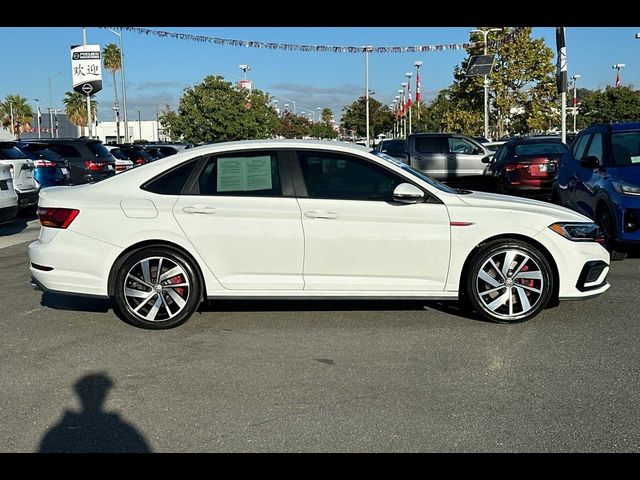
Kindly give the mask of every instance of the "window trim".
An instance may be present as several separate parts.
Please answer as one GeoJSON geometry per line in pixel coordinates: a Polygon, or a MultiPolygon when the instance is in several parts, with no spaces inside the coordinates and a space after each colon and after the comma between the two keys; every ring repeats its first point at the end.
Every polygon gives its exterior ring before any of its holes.
{"type": "Polygon", "coordinates": [[[139,187],[140,189],[148,193],[165,196],[170,195],[176,196],[183,195],[185,191],[193,181],[194,177],[194,172],[199,171],[199,167],[198,163],[201,162],[204,157],[198,156],[175,165],[167,170],[161,172],[143,183],[139,187]],[[148,185],[154,182],[160,178],[171,173],[191,162],[194,162],[195,164],[185,182],[182,189],[178,194],[172,193],[162,193],[154,192],[148,189],[148,185]]]}
{"type": "Polygon", "coordinates": [[[444,204],[441,200],[431,192],[411,179],[406,176],[399,173],[387,166],[356,154],[355,153],[329,150],[320,150],[311,148],[307,149],[291,149],[295,156],[295,163],[291,170],[297,198],[305,198],[315,200],[357,201],[358,202],[383,202],[395,205],[410,205],[405,203],[395,201],[391,198],[385,199],[370,199],[326,198],[310,197],[307,190],[301,166],[301,159],[298,155],[299,152],[310,152],[327,153],[351,157],[373,165],[382,169],[402,179],[404,183],[409,183],[420,189],[425,195],[423,201],[417,203],[433,203],[444,204]]]}

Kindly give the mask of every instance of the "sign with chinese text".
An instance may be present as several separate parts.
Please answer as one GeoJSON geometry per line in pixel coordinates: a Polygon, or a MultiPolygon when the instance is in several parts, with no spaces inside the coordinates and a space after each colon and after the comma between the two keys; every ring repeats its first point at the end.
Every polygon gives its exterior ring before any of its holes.
{"type": "Polygon", "coordinates": [[[80,46],[71,46],[72,74],[73,89],[78,92],[88,95],[93,95],[102,89],[101,58],[101,54],[100,45],[80,45],[80,46]]]}

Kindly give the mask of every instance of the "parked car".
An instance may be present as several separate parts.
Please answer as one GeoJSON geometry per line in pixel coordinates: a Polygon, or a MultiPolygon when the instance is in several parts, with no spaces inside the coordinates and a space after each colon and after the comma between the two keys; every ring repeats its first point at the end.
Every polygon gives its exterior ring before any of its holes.
{"type": "Polygon", "coordinates": [[[489,164],[485,173],[489,186],[499,193],[515,195],[524,195],[532,197],[538,197],[545,200],[551,200],[551,185],[556,172],[557,164],[568,149],[559,139],[549,138],[525,138],[509,141],[500,147],[489,164]]]}
{"type": "Polygon", "coordinates": [[[37,206],[39,189],[34,180],[34,167],[33,162],[24,155],[16,146],[15,142],[0,142],[0,163],[9,166],[13,180],[13,186],[18,197],[18,210],[34,209],[37,206]]]}
{"type": "Polygon", "coordinates": [[[119,146],[119,150],[125,157],[133,162],[135,166],[145,165],[156,160],[153,156],[146,152],[144,146],[140,145],[132,144],[124,144],[119,146]]]}
{"type": "Polygon", "coordinates": [[[605,245],[610,252],[612,260],[623,260],[627,255],[627,247],[635,244],[640,246],[640,123],[615,123],[613,124],[597,124],[581,131],[573,142],[572,147],[563,157],[556,177],[553,182],[552,201],[572,209],[595,220],[604,233],[605,245]]]}
{"type": "Polygon", "coordinates": [[[494,153],[503,145],[507,142],[505,141],[497,141],[493,142],[486,142],[481,144],[488,150],[494,153]]]}
{"type": "Polygon", "coordinates": [[[16,218],[18,211],[18,198],[13,185],[13,180],[10,165],[0,164],[0,224],[3,224],[11,222],[16,218]]]}
{"type": "Polygon", "coordinates": [[[409,162],[408,161],[408,157],[406,151],[406,140],[401,138],[395,139],[385,139],[380,141],[376,146],[374,150],[377,152],[384,153],[405,163],[409,162]]]}
{"type": "Polygon", "coordinates": [[[66,139],[39,139],[38,141],[46,144],[48,148],[66,159],[69,165],[72,183],[75,185],[79,184],[94,183],[105,179],[115,175],[115,159],[104,146],[101,141],[93,139],[83,138],[76,139],[72,138],[66,139]]]}
{"type": "Polygon", "coordinates": [[[36,141],[26,140],[22,140],[15,143],[17,147],[22,153],[33,161],[34,168],[34,177],[36,185],[41,189],[52,186],[62,186],[71,184],[70,170],[68,162],[62,157],[54,151],[49,149],[46,144],[36,141]]]}
{"type": "Polygon", "coordinates": [[[416,133],[408,135],[407,144],[407,151],[410,165],[433,178],[444,181],[460,180],[471,181],[483,181],[482,176],[485,169],[485,162],[491,157],[492,152],[471,138],[459,134],[437,133],[416,133]]]}
{"type": "Polygon", "coordinates": [[[129,160],[127,156],[123,153],[119,147],[111,145],[105,145],[105,148],[107,148],[115,160],[115,170],[116,174],[120,173],[134,167],[135,166],[132,160],[129,160]]]}
{"type": "Polygon", "coordinates": [[[150,329],[172,328],[186,321],[203,300],[225,298],[370,298],[459,299],[474,308],[482,318],[498,322],[520,322],[531,318],[556,299],[580,299],[606,292],[609,254],[598,242],[602,233],[591,220],[573,211],[533,200],[453,189],[384,154],[376,155],[340,142],[280,140],[257,140],[225,143],[195,148],[90,186],[43,190],[40,205],[41,236],[28,247],[32,283],[37,289],[111,298],[115,309],[131,324],[150,329]]]}
{"type": "Polygon", "coordinates": [[[153,144],[146,144],[145,147],[145,151],[149,154],[156,159],[164,158],[168,156],[174,155],[178,153],[185,148],[181,148],[177,145],[153,144]]]}

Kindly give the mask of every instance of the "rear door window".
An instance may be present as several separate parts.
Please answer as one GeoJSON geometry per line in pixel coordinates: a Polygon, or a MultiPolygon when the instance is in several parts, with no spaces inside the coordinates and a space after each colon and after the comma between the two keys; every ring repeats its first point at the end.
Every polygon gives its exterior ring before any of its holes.
{"type": "Polygon", "coordinates": [[[106,147],[100,142],[87,142],[87,146],[94,156],[98,158],[103,158],[110,159],[111,155],[106,147]]]}
{"type": "Polygon", "coordinates": [[[63,144],[58,144],[52,143],[49,144],[49,148],[63,157],[68,158],[75,158],[82,157],[80,153],[77,149],[72,146],[63,144]]]}
{"type": "Polygon", "coordinates": [[[584,157],[586,148],[590,135],[582,135],[574,144],[572,152],[574,160],[580,161],[584,157]]]}
{"type": "Polygon", "coordinates": [[[443,153],[441,137],[433,136],[426,136],[424,137],[415,137],[415,150],[420,153],[443,153]]]}

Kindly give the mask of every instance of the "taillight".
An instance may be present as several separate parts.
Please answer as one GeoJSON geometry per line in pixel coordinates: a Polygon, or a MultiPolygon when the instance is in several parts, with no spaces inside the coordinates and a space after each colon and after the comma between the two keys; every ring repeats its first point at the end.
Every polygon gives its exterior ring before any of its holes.
{"type": "Polygon", "coordinates": [[[525,169],[529,167],[529,165],[527,164],[515,163],[517,164],[506,164],[504,167],[507,172],[509,172],[517,170],[525,169]]]}
{"type": "Polygon", "coordinates": [[[75,209],[59,208],[38,208],[37,212],[41,225],[46,227],[66,229],[79,214],[79,210],[75,209]]]}
{"type": "Polygon", "coordinates": [[[85,161],[84,163],[90,171],[97,171],[102,170],[106,168],[106,163],[102,162],[85,161]]]}
{"type": "Polygon", "coordinates": [[[141,157],[139,157],[135,159],[135,164],[137,165],[141,165],[145,163],[145,159],[141,157]]]}
{"type": "Polygon", "coordinates": [[[35,160],[33,163],[36,168],[49,167],[56,167],[56,163],[46,160],[39,159],[41,160],[35,160]]]}

